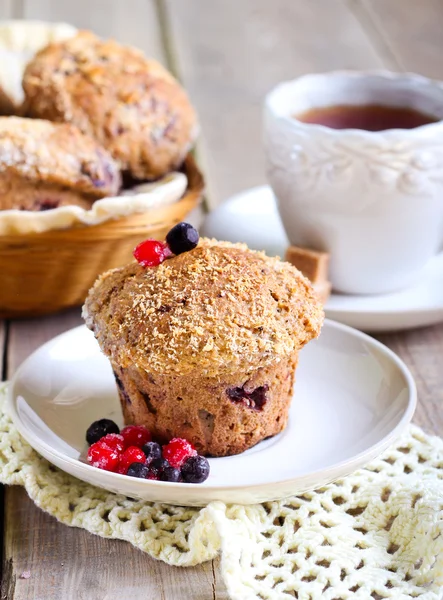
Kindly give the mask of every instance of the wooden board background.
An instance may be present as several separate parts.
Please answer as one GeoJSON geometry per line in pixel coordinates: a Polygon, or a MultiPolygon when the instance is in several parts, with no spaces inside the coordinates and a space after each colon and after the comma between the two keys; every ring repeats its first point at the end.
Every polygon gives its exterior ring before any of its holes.
{"type": "MultiPolygon", "coordinates": [[[[261,144],[261,108],[263,96],[275,83],[308,72],[347,68],[408,70],[443,79],[443,3],[438,0],[241,0],[0,0],[0,18],[26,18],[68,22],[138,46],[171,68],[186,86],[201,118],[202,133],[198,148],[198,158],[208,180],[208,203],[213,207],[235,192],[265,182],[261,144]]],[[[104,540],[81,531],[65,527],[35,508],[20,488],[9,488],[4,494],[4,527],[1,600],[103,600],[117,597],[134,600],[226,600],[228,595],[221,581],[218,561],[191,569],[175,569],[153,560],[123,542],[104,540]],[[20,573],[31,571],[31,579],[20,579],[20,573]]],[[[381,336],[381,340],[400,354],[412,370],[417,380],[420,401],[415,421],[430,431],[443,434],[443,326],[381,336]]],[[[79,309],[53,317],[0,324],[0,341],[3,352],[3,376],[9,378],[25,357],[47,339],[80,323],[79,309]]]]}

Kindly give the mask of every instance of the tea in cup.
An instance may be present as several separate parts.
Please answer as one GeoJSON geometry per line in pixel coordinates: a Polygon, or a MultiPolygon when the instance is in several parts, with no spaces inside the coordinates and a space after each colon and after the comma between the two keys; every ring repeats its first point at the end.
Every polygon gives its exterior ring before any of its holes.
{"type": "Polygon", "coordinates": [[[330,278],[335,291],[354,294],[377,294],[391,292],[412,284],[428,261],[442,249],[443,240],[443,84],[415,74],[344,72],[304,76],[277,86],[266,96],[264,118],[265,147],[268,179],[277,199],[280,214],[291,244],[330,252],[330,278]]]}

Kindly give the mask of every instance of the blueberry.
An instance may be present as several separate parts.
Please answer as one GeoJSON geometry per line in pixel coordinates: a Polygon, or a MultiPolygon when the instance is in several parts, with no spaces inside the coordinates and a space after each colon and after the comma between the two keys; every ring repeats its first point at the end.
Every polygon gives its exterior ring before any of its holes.
{"type": "Polygon", "coordinates": [[[167,466],[159,473],[159,478],[161,481],[176,482],[180,481],[181,475],[180,470],[171,466],[167,466]]]}
{"type": "Polygon", "coordinates": [[[172,228],[168,233],[166,237],[166,241],[171,251],[177,255],[187,251],[191,250],[197,246],[199,239],[199,235],[196,229],[189,224],[182,221],[172,228]]]}
{"type": "Polygon", "coordinates": [[[155,459],[161,458],[162,452],[161,446],[158,443],[150,441],[152,442],[148,442],[142,446],[142,450],[146,456],[146,461],[148,465],[155,459]]]}
{"type": "Polygon", "coordinates": [[[160,475],[164,470],[166,468],[170,466],[167,460],[161,457],[155,459],[150,463],[149,468],[151,473],[156,476],[160,476],[160,475]]]}
{"type": "Polygon", "coordinates": [[[208,460],[202,456],[199,455],[190,457],[182,466],[181,473],[184,482],[189,483],[201,483],[205,481],[209,476],[210,468],[208,460]]]}
{"type": "Polygon", "coordinates": [[[101,419],[92,423],[89,427],[86,433],[86,439],[89,445],[91,445],[99,440],[106,435],[112,433],[120,433],[119,427],[112,420],[108,419],[101,419]]]}
{"type": "Polygon", "coordinates": [[[268,400],[267,393],[269,389],[269,384],[264,384],[266,385],[260,386],[249,392],[244,389],[244,386],[240,387],[230,388],[225,391],[231,401],[240,403],[249,408],[261,411],[268,400]]]}
{"type": "Polygon", "coordinates": [[[133,477],[142,478],[146,478],[149,474],[149,467],[142,463],[135,462],[130,465],[127,471],[126,475],[133,477]]]}

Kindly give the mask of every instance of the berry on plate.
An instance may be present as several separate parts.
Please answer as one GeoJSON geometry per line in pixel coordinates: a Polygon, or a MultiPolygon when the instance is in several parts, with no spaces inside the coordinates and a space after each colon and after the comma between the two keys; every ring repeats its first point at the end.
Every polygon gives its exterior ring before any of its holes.
{"type": "Polygon", "coordinates": [[[160,444],[150,441],[142,446],[142,449],[145,454],[146,458],[146,464],[150,464],[153,460],[162,457],[162,450],[160,444]]]}
{"type": "Polygon", "coordinates": [[[166,241],[171,251],[177,255],[191,250],[197,246],[199,239],[199,235],[196,229],[191,225],[182,221],[172,228],[168,233],[166,237],[166,241]]]}
{"type": "Polygon", "coordinates": [[[86,435],[86,439],[89,445],[91,445],[98,441],[103,437],[108,434],[113,433],[117,434],[120,432],[119,428],[116,423],[109,419],[103,418],[92,423],[87,430],[86,435]]]}
{"type": "Polygon", "coordinates": [[[104,443],[111,448],[116,450],[118,453],[122,453],[125,450],[126,446],[124,438],[121,434],[111,433],[104,436],[104,437],[100,438],[100,442],[104,443]]]}
{"type": "Polygon", "coordinates": [[[125,442],[125,447],[134,446],[141,448],[147,443],[151,441],[151,435],[149,431],[143,426],[129,425],[122,429],[120,433],[123,437],[125,442]]]}
{"type": "Polygon", "coordinates": [[[91,445],[88,450],[87,457],[88,462],[93,466],[97,468],[109,471],[116,471],[119,465],[119,454],[117,450],[100,441],[98,441],[91,445]]]}
{"type": "Polygon", "coordinates": [[[209,463],[207,459],[199,455],[190,457],[182,466],[181,473],[184,482],[189,483],[201,483],[207,479],[209,475],[210,469],[209,463]]]}
{"type": "Polygon", "coordinates": [[[118,472],[122,474],[126,474],[130,466],[134,463],[140,463],[144,464],[146,459],[144,452],[139,448],[135,446],[130,446],[119,456],[118,472]]]}
{"type": "Polygon", "coordinates": [[[166,459],[162,458],[156,458],[150,463],[149,468],[150,474],[154,475],[155,477],[160,478],[161,473],[163,472],[165,468],[169,467],[170,465],[166,459]]]}
{"type": "Polygon", "coordinates": [[[182,438],[173,438],[167,445],[163,446],[163,456],[170,464],[172,466],[179,469],[187,459],[197,454],[197,452],[193,445],[188,441],[182,438]]]}
{"type": "Polygon", "coordinates": [[[179,482],[181,478],[181,474],[180,469],[175,468],[169,465],[164,467],[162,471],[159,474],[159,479],[162,481],[175,482],[179,482]]]}
{"type": "Polygon", "coordinates": [[[142,478],[147,478],[149,474],[149,469],[145,464],[137,462],[134,462],[129,466],[127,470],[126,475],[133,477],[142,478]]]}
{"type": "Polygon", "coordinates": [[[133,254],[136,260],[144,267],[150,267],[157,266],[163,262],[170,254],[169,248],[163,243],[159,241],[151,239],[148,239],[138,244],[134,250],[133,254]]]}

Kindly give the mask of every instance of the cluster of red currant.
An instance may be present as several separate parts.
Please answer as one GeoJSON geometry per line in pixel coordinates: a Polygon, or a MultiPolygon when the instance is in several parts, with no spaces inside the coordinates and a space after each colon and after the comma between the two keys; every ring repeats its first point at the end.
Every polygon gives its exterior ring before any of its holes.
{"type": "Polygon", "coordinates": [[[134,477],[172,482],[201,483],[207,479],[210,470],[209,463],[205,457],[199,455],[191,443],[182,438],[174,438],[167,444],[162,446],[152,440],[150,432],[143,426],[127,426],[120,431],[116,423],[108,419],[100,419],[92,424],[88,429],[86,435],[87,441],[90,445],[87,455],[87,460],[92,466],[105,470],[134,477]]]}

